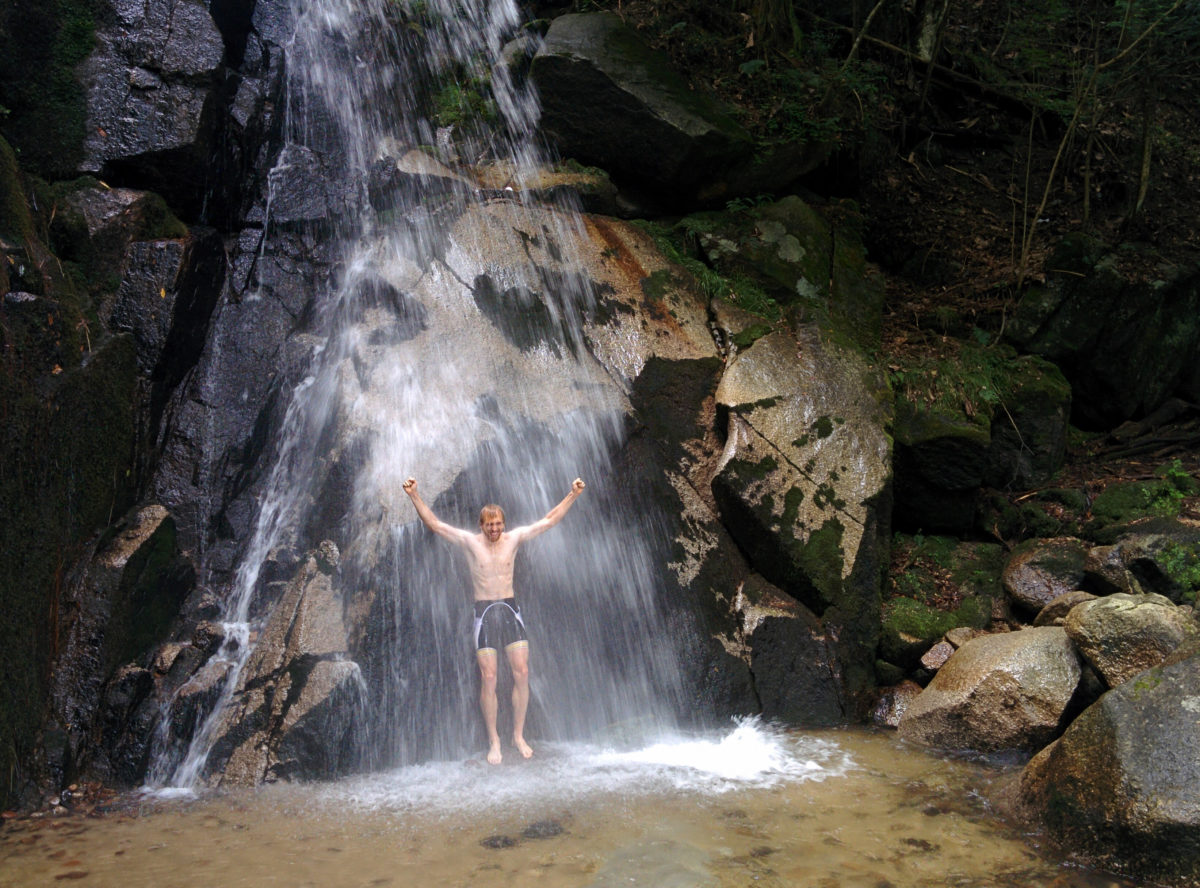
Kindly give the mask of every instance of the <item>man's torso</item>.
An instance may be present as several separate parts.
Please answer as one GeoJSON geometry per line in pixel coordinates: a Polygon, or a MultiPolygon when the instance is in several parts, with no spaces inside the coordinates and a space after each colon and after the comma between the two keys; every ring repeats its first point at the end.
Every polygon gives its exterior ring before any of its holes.
{"type": "Polygon", "coordinates": [[[488,543],[481,534],[469,538],[464,543],[471,576],[475,600],[489,601],[513,597],[513,577],[516,554],[520,541],[506,532],[495,544],[488,543]]]}

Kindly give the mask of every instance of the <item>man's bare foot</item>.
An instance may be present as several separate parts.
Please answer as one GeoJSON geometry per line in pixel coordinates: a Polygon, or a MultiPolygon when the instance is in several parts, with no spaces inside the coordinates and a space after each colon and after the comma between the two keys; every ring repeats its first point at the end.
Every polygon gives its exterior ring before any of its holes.
{"type": "Polygon", "coordinates": [[[514,745],[526,760],[533,756],[533,750],[525,741],[522,737],[514,736],[513,741],[514,745]]]}
{"type": "Polygon", "coordinates": [[[488,764],[497,765],[502,762],[502,757],[501,746],[499,740],[495,740],[490,746],[487,756],[488,764]]]}

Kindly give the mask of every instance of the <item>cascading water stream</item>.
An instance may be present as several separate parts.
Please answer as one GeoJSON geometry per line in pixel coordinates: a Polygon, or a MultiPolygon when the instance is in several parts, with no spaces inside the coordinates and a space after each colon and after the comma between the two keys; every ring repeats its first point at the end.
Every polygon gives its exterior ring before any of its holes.
{"type": "Polygon", "coordinates": [[[584,229],[571,207],[525,206],[517,198],[540,156],[532,137],[537,99],[514,83],[499,60],[501,44],[520,24],[515,2],[421,2],[397,16],[395,0],[298,0],[288,57],[287,143],[270,181],[283,181],[289,159],[311,151],[333,170],[333,187],[358,211],[346,214],[332,233],[339,271],[312,308],[309,369],[290,396],[252,537],[246,544],[223,616],[228,640],[205,668],[224,671],[221,691],[184,751],[161,742],[149,785],[191,786],[207,778],[215,733],[235,697],[261,624],[262,565],[276,552],[313,546],[312,514],[327,511],[330,494],[344,501],[336,526],[343,557],[339,583],[350,608],[370,610],[369,629],[351,641],[366,678],[359,742],[369,767],[460,757],[480,749],[474,666],[468,635],[470,589],[459,554],[421,528],[400,486],[412,474],[444,521],[470,528],[483,502],[501,502],[510,527],[536,520],[563,497],[575,475],[587,479],[590,489],[563,524],[528,545],[518,564],[517,588],[533,637],[533,694],[529,725],[534,737],[605,739],[653,735],[671,726],[681,703],[678,648],[688,643],[661,601],[666,547],[655,514],[616,465],[628,424],[628,408],[588,350],[585,331],[594,298],[572,257],[584,229]],[[506,169],[513,196],[504,200],[464,182],[449,195],[411,191],[394,212],[376,213],[365,198],[369,169],[381,159],[445,141],[427,117],[431,88],[445,96],[486,75],[501,123],[461,123],[457,141],[506,169]],[[352,469],[331,486],[328,475],[332,463],[352,469]]]}

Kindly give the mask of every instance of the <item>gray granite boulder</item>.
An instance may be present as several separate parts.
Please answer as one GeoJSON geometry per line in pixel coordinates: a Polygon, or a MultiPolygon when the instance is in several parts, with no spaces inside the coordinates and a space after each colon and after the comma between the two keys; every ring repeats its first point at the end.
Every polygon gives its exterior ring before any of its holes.
{"type": "Polygon", "coordinates": [[[1032,818],[1050,832],[1051,837],[1091,861],[1137,877],[1191,884],[1200,874],[1200,656],[1194,655],[1177,663],[1147,671],[1107,693],[1075,719],[1062,737],[1033,758],[1024,768],[1018,786],[1018,798],[1032,818]]]}
{"type": "Polygon", "coordinates": [[[1162,596],[1152,594],[1134,595],[1119,593],[1082,603],[1072,609],[1063,622],[1064,629],[1082,654],[1111,687],[1121,684],[1144,670],[1159,665],[1186,640],[1200,634],[1200,630],[1190,608],[1181,608],[1162,596]]]}
{"type": "Polygon", "coordinates": [[[979,637],[968,642],[956,651],[907,710],[899,726],[900,738],[931,747],[995,752],[1011,750],[1036,751],[1058,735],[1069,704],[1079,684],[1082,671],[1079,656],[1064,630],[1058,627],[1043,627],[979,637]]]}

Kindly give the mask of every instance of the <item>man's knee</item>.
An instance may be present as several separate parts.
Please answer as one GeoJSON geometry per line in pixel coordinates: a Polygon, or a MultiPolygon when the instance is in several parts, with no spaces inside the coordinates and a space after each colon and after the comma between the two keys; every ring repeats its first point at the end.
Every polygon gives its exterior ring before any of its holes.
{"type": "Polygon", "coordinates": [[[482,682],[493,685],[497,682],[497,659],[494,653],[490,656],[486,655],[481,652],[477,659],[482,682]]]}
{"type": "Polygon", "coordinates": [[[508,661],[515,681],[523,681],[527,680],[529,673],[528,648],[525,646],[519,647],[515,646],[508,651],[508,661]]]}

